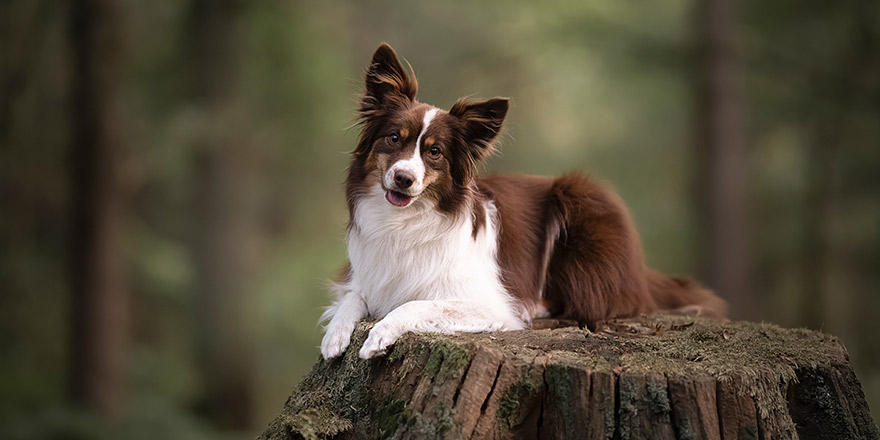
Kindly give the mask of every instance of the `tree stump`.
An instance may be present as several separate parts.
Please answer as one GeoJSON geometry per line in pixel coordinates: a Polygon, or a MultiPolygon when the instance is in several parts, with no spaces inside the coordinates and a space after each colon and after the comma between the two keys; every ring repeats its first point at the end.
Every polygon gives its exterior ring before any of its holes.
{"type": "Polygon", "coordinates": [[[614,320],[600,326],[595,333],[578,327],[459,335],[407,334],[394,345],[388,355],[364,362],[356,354],[373,323],[359,323],[348,351],[339,359],[318,362],[289,398],[281,414],[267,427],[260,439],[387,438],[403,439],[462,438],[560,439],[879,439],[880,434],[872,419],[859,382],[852,369],[846,351],[835,337],[818,332],[749,322],[731,322],[680,316],[655,315],[628,320],[614,320]]]}

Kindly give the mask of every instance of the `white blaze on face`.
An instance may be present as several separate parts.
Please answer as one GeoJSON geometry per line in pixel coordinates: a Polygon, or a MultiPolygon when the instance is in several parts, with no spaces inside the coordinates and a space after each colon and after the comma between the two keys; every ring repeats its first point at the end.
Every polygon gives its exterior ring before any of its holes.
{"type": "Polygon", "coordinates": [[[384,178],[386,188],[392,188],[394,183],[394,175],[397,170],[402,170],[410,172],[415,176],[415,180],[410,188],[410,194],[416,195],[422,192],[424,183],[425,171],[425,166],[420,153],[420,148],[422,139],[434,117],[435,117],[439,109],[433,108],[425,113],[423,120],[423,127],[417,138],[413,156],[411,158],[397,161],[386,173],[384,178]]]}

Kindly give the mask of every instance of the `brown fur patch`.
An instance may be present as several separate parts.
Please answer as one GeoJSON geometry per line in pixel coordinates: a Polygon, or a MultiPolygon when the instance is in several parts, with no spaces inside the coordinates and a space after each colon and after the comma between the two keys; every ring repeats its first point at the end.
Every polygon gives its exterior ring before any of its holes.
{"type": "Polygon", "coordinates": [[[498,259],[502,271],[504,286],[532,313],[538,304],[542,278],[541,272],[545,245],[544,234],[550,222],[549,195],[552,179],[545,177],[519,175],[515,176],[493,176],[477,180],[479,191],[495,203],[499,216],[498,259]]]}
{"type": "Polygon", "coordinates": [[[499,261],[505,286],[531,312],[541,303],[556,318],[573,319],[593,329],[596,322],[615,317],[629,317],[662,309],[671,310],[696,304],[705,316],[722,317],[725,311],[724,302],[692,281],[668,277],[645,267],[640,242],[627,209],[616,194],[579,174],[571,174],[555,179],[531,176],[495,176],[478,180],[479,190],[496,203],[500,220],[499,245],[499,261]],[[558,225],[558,238],[548,243],[547,238],[553,238],[553,225],[558,225]],[[550,255],[544,274],[544,255],[550,255]]]}

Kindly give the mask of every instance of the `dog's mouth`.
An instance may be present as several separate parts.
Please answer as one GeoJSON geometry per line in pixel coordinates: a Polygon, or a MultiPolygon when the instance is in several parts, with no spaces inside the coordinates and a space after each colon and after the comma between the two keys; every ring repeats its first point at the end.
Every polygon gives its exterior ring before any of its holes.
{"type": "Polygon", "coordinates": [[[404,207],[408,205],[412,202],[413,198],[414,197],[392,190],[386,190],[386,198],[388,202],[395,206],[400,207],[404,207]]]}

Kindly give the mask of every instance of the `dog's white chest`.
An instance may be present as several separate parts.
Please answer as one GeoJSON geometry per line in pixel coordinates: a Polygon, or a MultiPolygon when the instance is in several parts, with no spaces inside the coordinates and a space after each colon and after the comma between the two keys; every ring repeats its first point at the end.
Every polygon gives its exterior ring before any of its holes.
{"type": "Polygon", "coordinates": [[[377,192],[378,197],[369,196],[356,205],[355,220],[348,237],[348,249],[352,270],[351,286],[360,292],[371,316],[380,318],[406,302],[416,300],[462,299],[484,301],[489,305],[507,302],[507,295],[500,281],[496,253],[495,209],[491,203],[487,204],[487,227],[474,237],[471,215],[453,217],[437,212],[427,201],[418,200],[411,206],[404,209],[397,208],[384,201],[383,193],[377,192]]]}

